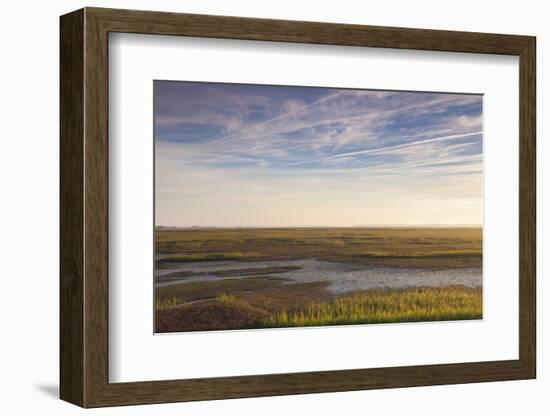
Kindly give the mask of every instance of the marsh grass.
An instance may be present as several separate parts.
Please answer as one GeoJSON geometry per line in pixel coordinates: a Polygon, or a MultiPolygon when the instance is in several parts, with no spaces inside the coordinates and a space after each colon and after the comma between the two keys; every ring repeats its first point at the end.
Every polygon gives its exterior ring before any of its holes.
{"type": "Polygon", "coordinates": [[[178,306],[185,303],[186,299],[182,297],[170,296],[172,297],[162,297],[164,298],[157,297],[156,300],[155,304],[155,308],[157,311],[161,310],[170,309],[178,306]]]}
{"type": "Polygon", "coordinates": [[[182,229],[168,230],[158,229],[155,234],[156,253],[170,254],[167,258],[157,260],[157,267],[164,268],[172,263],[200,261],[231,260],[282,260],[310,258],[314,257],[323,260],[349,262],[372,262],[379,265],[406,267],[406,261],[414,261],[414,267],[477,267],[481,266],[482,244],[482,228],[383,228],[351,227],[347,228],[286,228],[182,229]]]}
{"type": "Polygon", "coordinates": [[[309,304],[301,311],[290,312],[285,309],[272,314],[261,323],[267,327],[283,327],[378,323],[481,319],[482,315],[482,300],[481,289],[473,289],[461,287],[447,287],[443,288],[422,288],[379,291],[369,291],[338,297],[331,301],[317,304],[309,304]]]}
{"type": "Polygon", "coordinates": [[[357,255],[360,256],[378,258],[401,258],[405,259],[412,258],[444,258],[477,257],[481,256],[480,250],[466,250],[446,250],[416,251],[405,253],[401,252],[383,251],[371,251],[359,254],[357,255]]]}
{"type": "Polygon", "coordinates": [[[382,228],[352,227],[347,228],[298,228],[172,229],[157,229],[155,235],[156,252],[167,256],[155,261],[158,269],[174,269],[173,273],[157,278],[157,282],[188,278],[193,273],[177,270],[179,263],[203,261],[233,260],[242,262],[244,267],[212,273],[224,279],[184,282],[155,288],[158,330],[174,331],[303,326],[474,319],[482,318],[482,288],[448,287],[359,291],[337,296],[328,289],[329,281],[295,283],[276,275],[293,269],[275,266],[266,269],[253,266],[255,260],[277,260],[314,259],[360,265],[428,269],[451,269],[473,267],[482,267],[482,228],[382,228]]]}
{"type": "Polygon", "coordinates": [[[155,288],[156,306],[157,310],[169,308],[190,302],[207,299],[212,299],[220,294],[225,293],[236,295],[244,292],[257,291],[268,288],[272,288],[281,284],[285,280],[265,277],[249,277],[245,279],[232,278],[216,281],[196,281],[159,287],[155,288]]]}
{"type": "Polygon", "coordinates": [[[181,254],[177,254],[157,260],[157,263],[163,264],[164,263],[196,262],[201,261],[237,260],[256,260],[260,258],[262,254],[255,252],[221,252],[219,253],[203,253],[181,254]]]}
{"type": "MultiPolygon", "coordinates": [[[[282,298],[275,302],[265,303],[266,299],[258,298],[246,292],[234,293],[219,291],[199,303],[195,303],[181,296],[159,297],[156,304],[157,312],[162,312],[173,330],[182,330],[182,328],[193,328],[199,330],[239,328],[236,322],[246,322],[246,328],[296,327],[311,326],[410,322],[482,319],[482,290],[478,288],[468,288],[461,286],[452,287],[395,289],[360,291],[351,294],[328,298],[314,302],[297,302],[290,295],[286,302],[282,298]],[[209,316],[209,322],[196,314],[200,312],[209,316]],[[225,313],[228,311],[239,311],[238,315],[225,313]],[[247,313],[252,314],[243,321],[247,313]],[[200,326],[198,319],[204,319],[200,326]]],[[[291,285],[288,289],[290,294],[291,285]]]]}

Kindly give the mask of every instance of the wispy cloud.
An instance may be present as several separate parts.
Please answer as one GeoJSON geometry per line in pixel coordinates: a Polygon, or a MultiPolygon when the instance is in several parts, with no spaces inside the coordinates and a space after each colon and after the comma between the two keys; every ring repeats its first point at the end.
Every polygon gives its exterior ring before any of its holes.
{"type": "Polygon", "coordinates": [[[352,220],[356,223],[420,223],[431,215],[434,223],[480,223],[481,216],[482,97],[477,95],[380,91],[179,82],[155,82],[155,130],[157,166],[157,214],[161,223],[179,225],[243,225],[260,222],[266,225],[296,225],[302,217],[323,225],[345,225],[352,220]],[[390,207],[397,199],[415,201],[416,205],[406,204],[400,209],[390,207]],[[426,212],[416,212],[422,205],[426,212]],[[323,206],[332,213],[325,215],[323,206]]]}
{"type": "Polygon", "coordinates": [[[377,154],[390,153],[396,150],[416,146],[426,145],[430,143],[443,141],[473,136],[477,136],[482,134],[481,130],[480,132],[476,132],[452,135],[404,143],[404,144],[395,145],[372,149],[356,151],[347,153],[338,154],[316,159],[290,163],[289,166],[321,161],[345,158],[352,156],[371,154],[377,154]]]}
{"type": "Polygon", "coordinates": [[[273,123],[295,115],[299,113],[310,109],[328,100],[330,100],[343,94],[341,91],[321,98],[308,104],[300,106],[293,108],[295,106],[285,106],[292,108],[289,112],[285,112],[267,120],[258,123],[251,126],[235,132],[231,133],[213,141],[212,143],[218,143],[221,141],[229,139],[243,134],[252,132],[273,123]]]}

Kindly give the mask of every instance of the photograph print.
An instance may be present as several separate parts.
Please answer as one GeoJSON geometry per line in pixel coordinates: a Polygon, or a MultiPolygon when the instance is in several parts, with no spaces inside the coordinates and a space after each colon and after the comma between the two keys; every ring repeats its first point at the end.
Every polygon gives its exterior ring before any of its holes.
{"type": "Polygon", "coordinates": [[[468,94],[154,80],[155,209],[155,278],[155,333],[438,321],[482,320],[483,134],[483,95],[468,94]]]}

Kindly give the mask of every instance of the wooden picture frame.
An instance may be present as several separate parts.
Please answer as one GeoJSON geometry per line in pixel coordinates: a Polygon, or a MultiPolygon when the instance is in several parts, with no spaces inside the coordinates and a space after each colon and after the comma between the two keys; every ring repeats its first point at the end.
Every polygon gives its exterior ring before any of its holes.
{"type": "Polygon", "coordinates": [[[94,407],[327,392],[525,379],[536,378],[535,274],[536,254],[535,83],[535,37],[523,36],[336,24],[92,8],[86,8],[62,16],[60,21],[61,39],[61,105],[61,175],[60,362],[60,395],[62,399],[83,407],[94,407]],[[108,36],[110,32],[305,43],[509,55],[519,56],[520,75],[519,110],[520,127],[519,246],[519,360],[514,360],[297,373],[122,383],[110,383],[108,377],[108,115],[108,36]]]}

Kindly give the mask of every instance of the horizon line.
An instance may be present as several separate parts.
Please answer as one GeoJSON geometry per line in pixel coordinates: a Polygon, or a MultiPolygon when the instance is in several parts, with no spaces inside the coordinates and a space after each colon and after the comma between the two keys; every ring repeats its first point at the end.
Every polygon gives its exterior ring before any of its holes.
{"type": "Polygon", "coordinates": [[[359,224],[357,225],[299,225],[279,226],[249,225],[235,225],[231,226],[219,225],[190,225],[186,226],[178,225],[155,225],[154,228],[172,228],[181,229],[220,228],[224,229],[233,228],[275,229],[294,228],[385,228],[463,228],[483,228],[483,224],[359,224]]]}

